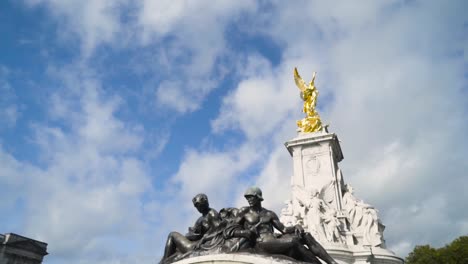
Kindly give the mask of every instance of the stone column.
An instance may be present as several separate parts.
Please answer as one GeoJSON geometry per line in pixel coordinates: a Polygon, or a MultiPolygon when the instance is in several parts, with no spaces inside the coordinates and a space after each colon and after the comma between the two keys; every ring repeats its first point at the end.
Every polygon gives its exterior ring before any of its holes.
{"type": "MultiPolygon", "coordinates": [[[[317,133],[300,134],[296,137],[286,142],[285,145],[293,159],[293,169],[294,171],[291,182],[292,186],[299,186],[306,190],[313,188],[320,192],[329,187],[333,189],[333,200],[332,205],[337,212],[342,212],[342,191],[343,179],[338,164],[343,158],[341,148],[336,134],[324,132],[315,132],[317,133]]],[[[331,191],[327,189],[327,195],[330,196],[331,191]]],[[[295,196],[293,190],[293,197],[295,196]]]]}

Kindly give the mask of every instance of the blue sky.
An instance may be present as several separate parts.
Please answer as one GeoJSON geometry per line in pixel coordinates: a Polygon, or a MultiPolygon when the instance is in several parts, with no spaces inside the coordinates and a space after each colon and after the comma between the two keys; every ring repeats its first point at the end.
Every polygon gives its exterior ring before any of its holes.
{"type": "Polygon", "coordinates": [[[378,208],[386,230],[384,234],[389,247],[403,257],[417,244],[443,245],[468,232],[468,213],[464,209],[467,199],[468,144],[467,43],[468,24],[465,1],[366,1],[355,4],[344,1],[152,1],[105,0],[85,1],[26,0],[0,3],[0,172],[0,209],[4,213],[0,223],[2,233],[14,232],[50,243],[46,263],[135,263],[154,262],[161,254],[166,234],[172,230],[183,231],[197,218],[189,199],[198,192],[207,193],[214,208],[244,205],[242,193],[246,186],[256,184],[264,190],[265,205],[279,211],[290,193],[289,178],[292,173],[291,158],[282,144],[295,136],[295,120],[302,118],[302,105],[292,78],[292,70],[296,65],[306,80],[317,70],[321,117],[340,138],[345,158],[340,164],[346,181],[355,187],[358,196],[378,208]]]}

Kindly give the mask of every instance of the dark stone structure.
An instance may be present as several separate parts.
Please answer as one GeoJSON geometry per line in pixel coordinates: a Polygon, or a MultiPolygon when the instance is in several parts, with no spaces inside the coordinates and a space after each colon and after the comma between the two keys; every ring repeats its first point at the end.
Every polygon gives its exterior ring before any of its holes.
{"type": "Polygon", "coordinates": [[[8,233],[6,234],[0,234],[0,264],[41,264],[44,257],[47,253],[47,243],[42,242],[12,233],[8,233]]]}

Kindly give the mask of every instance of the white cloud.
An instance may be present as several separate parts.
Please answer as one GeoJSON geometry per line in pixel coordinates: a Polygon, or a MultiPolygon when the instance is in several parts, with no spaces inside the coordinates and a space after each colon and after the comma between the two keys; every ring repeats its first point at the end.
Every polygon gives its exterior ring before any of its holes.
{"type": "Polygon", "coordinates": [[[88,92],[87,90],[83,99],[83,110],[85,114],[85,118],[82,125],[79,130],[79,135],[86,141],[103,151],[120,152],[127,152],[139,148],[142,141],[142,137],[138,135],[142,132],[140,127],[126,128],[124,123],[113,116],[114,112],[118,105],[119,99],[115,98],[108,99],[107,102],[103,102],[99,101],[97,91],[90,87],[88,92]],[[119,138],[119,142],[115,142],[115,138],[119,138]]]}
{"type": "Polygon", "coordinates": [[[177,173],[173,176],[172,180],[180,186],[180,200],[189,205],[188,201],[198,193],[205,192],[211,196],[216,197],[215,205],[226,207],[222,202],[228,202],[232,195],[232,186],[240,182],[235,178],[238,174],[248,169],[253,164],[261,158],[261,150],[252,145],[242,145],[237,149],[229,151],[222,151],[218,152],[209,150],[199,152],[192,150],[187,151],[177,173]]]}
{"type": "Polygon", "coordinates": [[[160,83],[156,90],[156,99],[159,109],[160,107],[172,109],[179,113],[191,112],[198,109],[205,96],[215,87],[216,82],[209,80],[201,81],[203,80],[191,80],[189,84],[181,80],[176,81],[164,81],[160,83]]]}
{"type": "Polygon", "coordinates": [[[1,119],[3,124],[7,126],[13,126],[16,122],[19,116],[19,113],[16,105],[14,105],[10,104],[2,110],[2,112],[0,115],[0,121],[1,119]]]}
{"type": "Polygon", "coordinates": [[[74,39],[77,35],[80,42],[82,56],[89,57],[100,44],[108,44],[116,41],[116,37],[121,33],[122,27],[121,20],[119,11],[124,10],[128,1],[124,0],[115,1],[105,0],[83,1],[78,0],[70,1],[44,0],[26,0],[25,2],[32,7],[39,5],[43,5],[47,7],[48,11],[54,15],[60,26],[57,33],[65,39],[74,39]]]}
{"type": "Polygon", "coordinates": [[[79,58],[85,61],[91,57],[97,48],[104,46],[115,48],[131,47],[140,50],[147,48],[151,49],[157,66],[144,67],[154,69],[149,72],[157,76],[161,76],[165,79],[155,85],[156,101],[159,107],[167,108],[181,114],[198,110],[204,99],[215,88],[227,73],[221,69],[227,65],[219,66],[219,60],[231,52],[225,41],[226,27],[241,14],[256,11],[257,6],[255,2],[249,1],[217,1],[180,1],[176,3],[169,1],[144,1],[137,3],[125,0],[113,1],[106,0],[88,1],[27,0],[27,5],[32,7],[41,6],[46,6],[58,23],[57,33],[67,43],[74,43],[76,39],[80,42],[81,52],[79,58]],[[153,49],[148,47],[158,47],[153,49]]]}
{"type": "MultiPolygon", "coordinates": [[[[20,199],[25,204],[22,227],[24,234],[49,243],[48,250],[55,260],[62,258],[78,263],[83,260],[94,262],[96,253],[105,261],[110,258],[115,258],[113,251],[105,252],[110,242],[124,253],[132,252],[137,259],[141,251],[118,246],[122,242],[138,244],[149,237],[137,237],[148,230],[143,211],[145,201],[142,196],[152,193],[151,183],[145,164],[134,152],[141,149],[144,131],[139,127],[124,122],[115,115],[121,105],[119,97],[105,95],[97,79],[85,78],[73,83],[73,87],[67,87],[66,81],[62,89],[63,93],[58,92],[51,98],[52,104],[71,102],[80,103],[61,108],[61,113],[53,118],[63,118],[62,126],[58,127],[37,122],[31,127],[35,132],[34,142],[39,149],[40,165],[32,165],[17,159],[2,149],[0,153],[2,192],[12,194],[7,202],[2,202],[2,208],[9,208],[20,199]],[[79,90],[79,94],[69,93],[74,89],[79,90]],[[105,237],[114,237],[109,242],[105,237]],[[55,99],[63,96],[63,101],[55,99]]],[[[63,72],[67,78],[74,75],[77,68],[67,68],[63,72]]]]}
{"type": "MultiPolygon", "coordinates": [[[[208,41],[222,37],[218,35],[223,29],[227,20],[228,20],[235,14],[244,9],[256,9],[256,4],[250,1],[238,1],[234,2],[228,1],[219,1],[215,2],[209,1],[191,1],[185,0],[175,3],[167,0],[161,1],[156,1],[144,0],[138,16],[138,22],[144,29],[145,38],[151,38],[151,34],[162,35],[170,34],[177,32],[188,35],[183,38],[202,32],[207,39],[202,42],[208,41]]],[[[194,38],[195,43],[200,41],[194,38]]]]}
{"type": "Polygon", "coordinates": [[[292,76],[291,68],[283,67],[279,69],[274,69],[261,58],[253,57],[248,60],[245,66],[240,66],[246,69],[247,77],[239,83],[235,90],[225,97],[218,117],[212,121],[212,128],[215,133],[220,133],[228,129],[240,129],[250,139],[267,135],[277,128],[287,115],[294,111],[299,102],[298,91],[291,82],[292,76]]]}
{"type": "MultiPolygon", "coordinates": [[[[269,158],[258,177],[255,185],[261,187],[265,201],[264,206],[273,210],[279,213],[284,201],[290,198],[291,188],[291,184],[290,180],[292,175],[292,167],[289,155],[284,147],[280,146],[273,151],[270,155],[269,158]]],[[[239,197],[238,202],[239,205],[246,205],[244,197],[239,197]]]]}
{"type": "Polygon", "coordinates": [[[166,43],[162,43],[163,49],[158,52],[158,57],[164,59],[162,66],[169,76],[168,81],[164,81],[156,87],[156,99],[159,104],[182,113],[191,112],[198,109],[207,95],[214,89],[224,77],[223,73],[217,70],[217,60],[229,53],[224,37],[226,26],[240,13],[255,9],[255,3],[250,1],[221,2],[205,1],[180,1],[176,3],[169,1],[144,1],[139,11],[138,18],[138,24],[142,29],[142,42],[147,44],[158,43],[167,35],[172,39],[166,43]],[[184,55],[184,60],[178,60],[180,54],[184,55]],[[167,60],[171,62],[167,66],[167,60]]]}
{"type": "Polygon", "coordinates": [[[2,199],[0,202],[0,206],[1,208],[13,210],[15,206],[19,199],[27,195],[28,191],[25,187],[28,183],[29,179],[28,175],[34,174],[38,174],[38,169],[26,163],[22,163],[18,161],[11,155],[5,152],[4,148],[0,148],[0,168],[2,168],[0,172],[0,189],[4,197],[8,197],[8,199],[2,199]]]}
{"type": "Polygon", "coordinates": [[[7,128],[15,126],[16,122],[20,115],[20,114],[16,100],[16,95],[14,90],[11,86],[9,80],[11,74],[9,69],[7,67],[0,65],[0,130],[3,128],[7,128]]]}

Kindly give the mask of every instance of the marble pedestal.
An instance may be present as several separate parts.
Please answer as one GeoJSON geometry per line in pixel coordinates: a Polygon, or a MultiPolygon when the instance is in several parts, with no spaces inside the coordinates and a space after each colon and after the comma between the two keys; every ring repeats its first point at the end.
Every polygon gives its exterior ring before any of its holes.
{"type": "Polygon", "coordinates": [[[301,264],[305,262],[298,262],[293,260],[281,259],[273,257],[261,255],[244,253],[246,254],[239,253],[235,254],[223,254],[209,255],[194,257],[178,261],[173,264],[301,264]]]}
{"type": "MultiPolygon", "coordinates": [[[[189,258],[173,263],[176,264],[304,264],[306,263],[297,261],[266,256],[253,254],[243,254],[239,253],[237,254],[224,254],[208,255],[189,258]]],[[[379,250],[376,250],[370,254],[369,250],[359,251],[348,251],[340,249],[329,249],[329,252],[339,264],[346,264],[350,263],[357,264],[390,264],[403,263],[402,260],[396,257],[390,253],[379,250]]]]}
{"type": "Polygon", "coordinates": [[[302,225],[327,251],[332,257],[340,263],[354,264],[375,263],[402,264],[403,260],[386,248],[383,232],[385,228],[378,216],[378,211],[372,206],[355,197],[351,186],[346,184],[341,170],[338,164],[344,158],[337,135],[326,131],[311,133],[300,133],[294,138],[284,144],[291,155],[293,163],[293,174],[291,178],[291,199],[286,202],[287,207],[281,211],[281,221],[287,225],[302,225]]]}
{"type": "Polygon", "coordinates": [[[338,263],[343,264],[403,264],[403,259],[398,257],[391,251],[387,249],[375,247],[373,248],[366,248],[359,246],[345,246],[323,245],[327,251],[338,263]]]}

